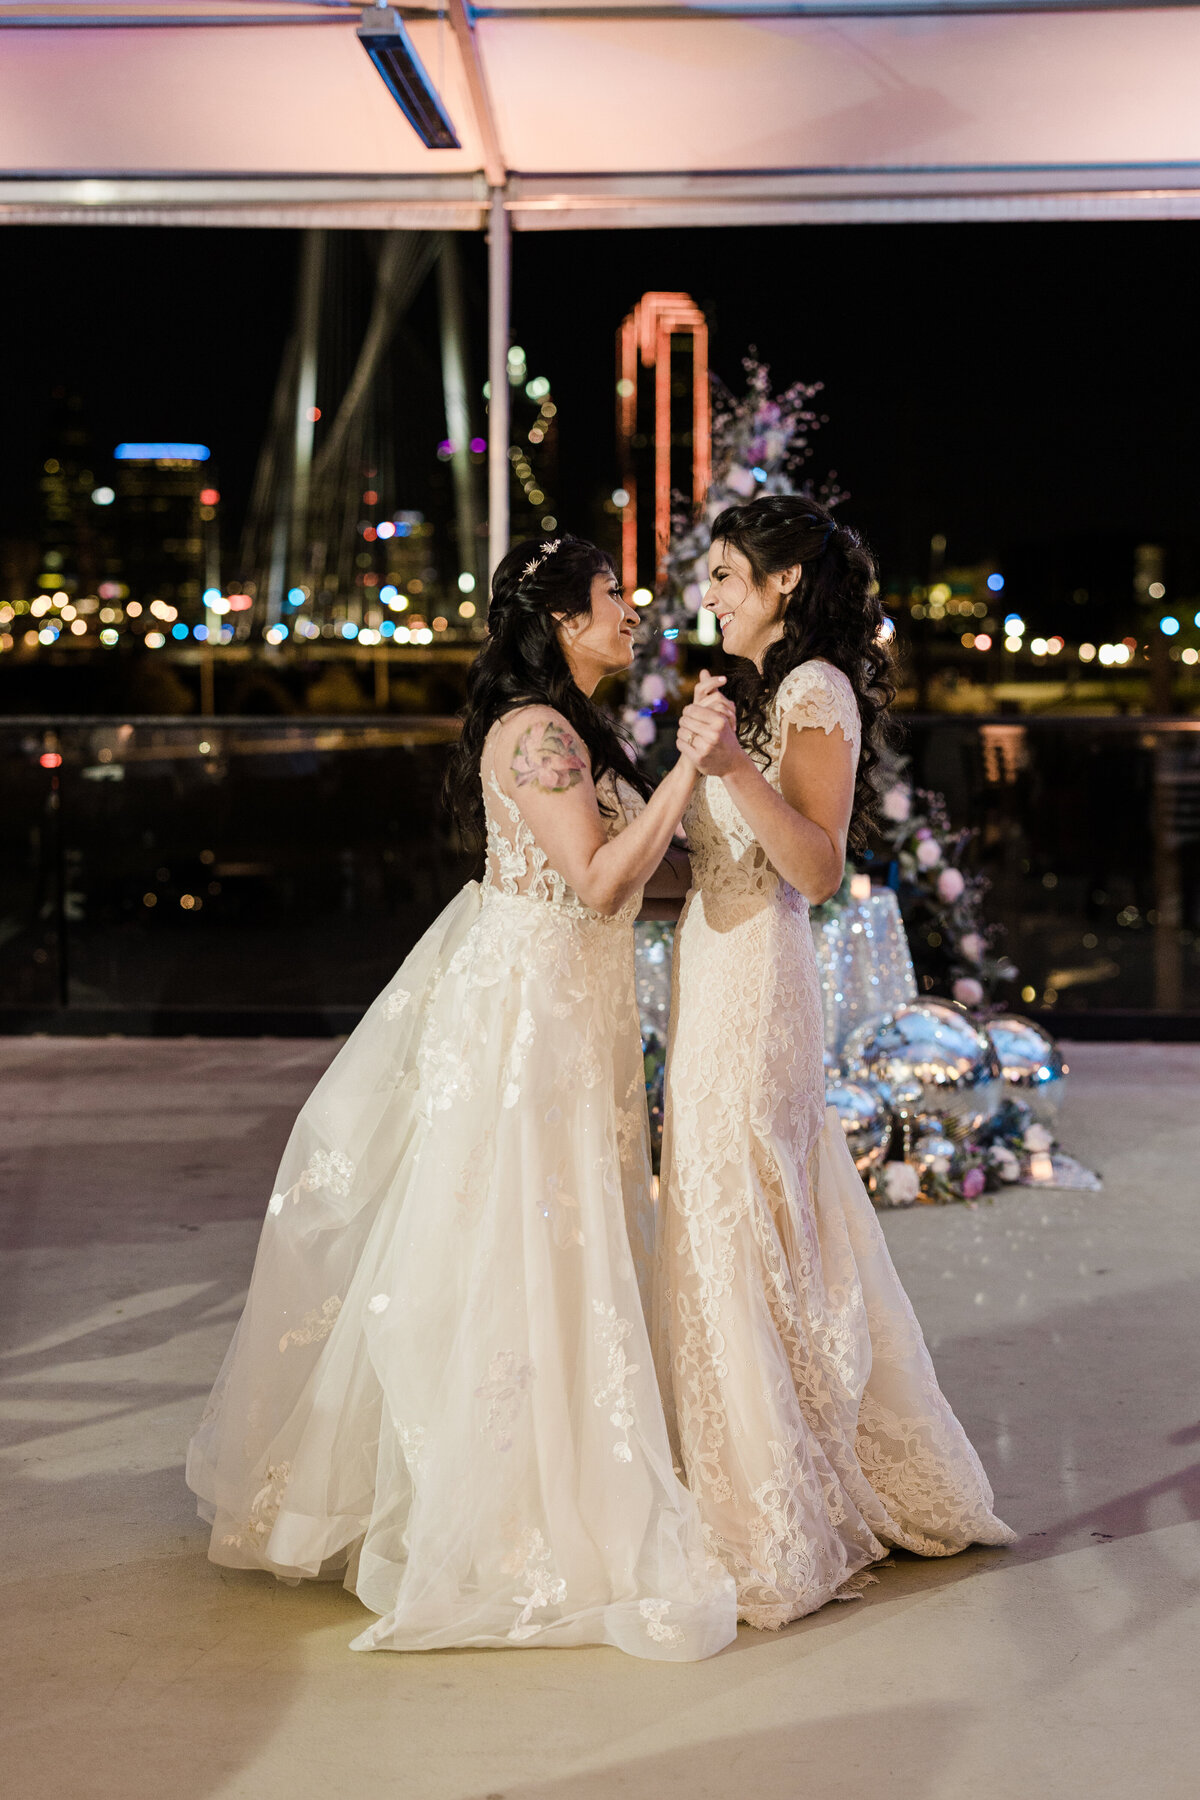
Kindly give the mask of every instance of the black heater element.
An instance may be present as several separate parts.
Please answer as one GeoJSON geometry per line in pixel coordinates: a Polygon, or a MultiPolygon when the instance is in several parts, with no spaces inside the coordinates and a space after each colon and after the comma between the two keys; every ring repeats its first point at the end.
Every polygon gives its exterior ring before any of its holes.
{"type": "Polygon", "coordinates": [[[461,145],[440,98],[418,56],[398,13],[393,7],[366,7],[361,14],[357,35],[389,90],[424,145],[431,149],[459,149],[461,145]]]}

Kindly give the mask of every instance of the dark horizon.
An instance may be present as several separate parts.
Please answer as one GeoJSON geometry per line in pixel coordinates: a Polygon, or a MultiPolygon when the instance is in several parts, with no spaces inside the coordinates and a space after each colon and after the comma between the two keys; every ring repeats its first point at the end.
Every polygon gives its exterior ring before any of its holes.
{"type": "MultiPolygon", "coordinates": [[[[1187,223],[841,226],[518,234],[514,243],[513,339],[525,345],[530,373],[550,376],[559,410],[560,524],[587,533],[602,526],[601,502],[617,479],[613,422],[613,336],[622,316],[647,288],[686,289],[707,311],[712,329],[712,367],[728,386],[740,383],[742,358],[753,345],[779,385],[819,379],[829,423],[816,436],[808,469],[817,482],[831,467],[850,494],[842,512],[878,550],[884,582],[926,577],[931,535],[944,533],[950,567],[995,559],[1035,623],[1062,624],[1072,590],[1085,587],[1107,612],[1131,603],[1133,547],[1145,541],[1164,545],[1168,596],[1194,596],[1200,588],[1200,445],[1193,423],[1197,376],[1191,311],[1200,268],[1200,234],[1187,223]]],[[[227,546],[237,539],[293,306],[297,235],[294,231],[22,226],[7,231],[12,264],[29,279],[8,285],[5,386],[9,426],[0,455],[0,536],[25,535],[36,518],[37,482],[55,387],[79,392],[100,453],[122,438],[190,438],[211,444],[225,500],[227,546]]],[[[398,505],[442,506],[435,283],[427,282],[403,328],[405,415],[396,415],[398,505]]],[[[477,395],[484,375],[485,245],[474,235],[461,242],[477,395]]]]}

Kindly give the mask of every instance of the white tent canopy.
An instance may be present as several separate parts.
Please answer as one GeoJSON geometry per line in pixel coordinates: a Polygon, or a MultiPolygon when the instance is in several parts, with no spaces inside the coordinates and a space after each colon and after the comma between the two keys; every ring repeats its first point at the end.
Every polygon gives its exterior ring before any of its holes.
{"type": "MultiPolygon", "coordinates": [[[[1200,6],[1069,0],[511,0],[484,6],[449,0],[398,8],[463,145],[456,151],[423,148],[355,37],[359,6],[333,0],[0,0],[0,221],[489,230],[491,272],[490,377],[504,406],[510,229],[861,222],[1200,217],[1200,6]]],[[[506,420],[492,418],[490,501],[493,560],[507,539],[506,420]]]]}
{"type": "Polygon", "coordinates": [[[496,185],[514,229],[782,222],[1196,216],[1200,209],[1200,9],[960,0],[830,0],[749,4],[515,0],[474,9],[457,0],[399,9],[463,142],[456,152],[423,149],[356,40],[357,6],[296,0],[73,0],[69,5],[0,0],[0,219],[396,226],[479,229],[496,185]]]}

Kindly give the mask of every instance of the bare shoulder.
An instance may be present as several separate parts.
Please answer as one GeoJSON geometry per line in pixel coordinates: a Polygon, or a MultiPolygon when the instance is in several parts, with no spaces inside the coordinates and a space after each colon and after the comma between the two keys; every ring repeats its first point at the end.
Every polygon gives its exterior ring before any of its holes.
{"type": "Polygon", "coordinates": [[[546,793],[561,793],[577,787],[590,778],[590,764],[586,748],[563,715],[549,706],[532,705],[515,710],[501,722],[496,743],[496,765],[504,784],[512,789],[546,793]]]}

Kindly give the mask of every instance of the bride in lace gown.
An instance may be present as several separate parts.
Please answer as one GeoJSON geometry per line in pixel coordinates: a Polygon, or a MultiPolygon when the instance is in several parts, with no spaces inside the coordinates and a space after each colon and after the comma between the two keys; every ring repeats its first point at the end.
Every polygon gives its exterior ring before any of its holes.
{"type": "MultiPolygon", "coordinates": [[[[378,1617],[353,1642],[359,1650],[609,1643],[637,1656],[685,1661],[717,1652],[736,1632],[734,1582],[705,1549],[697,1506],[675,1473],[645,1322],[653,1234],[644,1086],[634,986],[632,926],[644,885],[663,860],[696,776],[683,759],[649,800],[612,726],[588,697],[602,675],[628,667],[635,622],[604,553],[568,537],[511,551],[495,575],[487,645],[476,664],[451,788],[461,820],[486,849],[486,873],[445,908],[342,1049],[299,1115],[269,1203],[246,1307],[188,1456],[187,1477],[212,1528],[210,1556],[221,1565],[299,1577],[341,1578],[378,1617]]],[[[723,722],[711,711],[691,751],[696,758],[717,741],[723,722]]]]}
{"type": "Polygon", "coordinates": [[[736,1578],[740,1618],[774,1628],[823,1606],[852,1575],[898,1546],[928,1556],[1010,1541],[978,1457],[939,1389],[925,1343],[824,1090],[822,1004],[807,906],[827,899],[841,883],[848,829],[870,806],[871,733],[890,694],[872,560],[856,539],[810,499],[768,497],[727,510],[714,521],[707,605],[717,616],[726,653],[744,660],[728,686],[738,710],[703,681],[680,723],[680,747],[717,712],[725,729],[685,817],[694,881],[676,938],[656,1312],[656,1353],[688,1481],[702,1511],[707,1544],[736,1578]]]}

